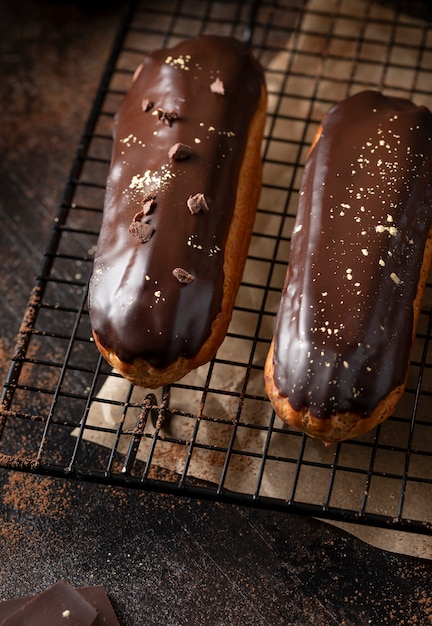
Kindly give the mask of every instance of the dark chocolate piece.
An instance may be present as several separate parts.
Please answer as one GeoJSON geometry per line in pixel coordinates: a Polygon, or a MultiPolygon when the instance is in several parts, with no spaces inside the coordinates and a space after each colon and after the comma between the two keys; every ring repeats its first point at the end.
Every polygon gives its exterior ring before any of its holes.
{"type": "Polygon", "coordinates": [[[89,626],[97,625],[98,613],[94,607],[77,591],[70,585],[63,581],[59,581],[41,593],[31,598],[1,622],[1,626],[89,626]]]}
{"type": "Polygon", "coordinates": [[[187,284],[191,283],[194,279],[194,276],[182,268],[177,267],[172,272],[175,277],[179,282],[183,284],[187,284]]]}
{"type": "Polygon", "coordinates": [[[321,136],[306,163],[301,187],[297,217],[291,243],[290,262],[276,323],[274,361],[274,381],[280,392],[297,412],[307,406],[313,416],[325,418],[336,412],[353,412],[366,416],[371,414],[381,400],[404,381],[410,355],[413,320],[413,308],[425,246],[432,223],[432,114],[424,107],[418,107],[407,100],[385,97],[377,92],[367,91],[357,94],[331,108],[323,121],[321,136]]]}
{"type": "Polygon", "coordinates": [[[182,161],[188,159],[191,155],[192,151],[191,147],[178,142],[169,148],[168,154],[169,158],[178,161],[182,161]]]}
{"type": "Polygon", "coordinates": [[[190,358],[196,355],[210,334],[214,318],[221,309],[224,278],[224,247],[235,204],[238,177],[248,139],[249,125],[258,107],[263,84],[262,69],[243,43],[233,38],[209,35],[185,41],[171,49],[157,50],[144,58],[142,68],[122,102],[116,125],[112,161],[107,185],[103,219],[89,292],[90,317],[93,328],[103,345],[111,347],[122,360],[129,362],[138,357],[146,358],[154,367],[165,368],[181,355],[190,358]],[[152,214],[153,236],[145,245],[137,246],[127,230],[145,195],[152,191],[157,193],[157,208],[152,214]],[[211,211],[205,214],[206,219],[188,219],[186,201],[191,192],[191,184],[205,191],[207,198],[211,198],[211,211]],[[157,116],[143,114],[141,106],[144,97],[165,111],[178,111],[181,121],[171,127],[160,123],[157,116]],[[177,142],[193,147],[193,159],[174,163],[168,156],[169,149],[177,142]],[[230,98],[215,97],[208,87],[219,71],[224,78],[225,90],[230,92],[230,98]],[[195,279],[188,287],[173,279],[172,270],[176,267],[187,268],[195,279]],[[160,290],[164,297],[155,297],[160,290]]]}
{"type": "Polygon", "coordinates": [[[0,601],[0,626],[3,620],[11,615],[19,608],[20,608],[34,596],[25,596],[27,597],[8,599],[10,600],[4,600],[0,601]]]}
{"type": "MultiPolygon", "coordinates": [[[[96,622],[96,626],[120,626],[109,598],[103,586],[101,585],[94,585],[96,586],[82,587],[75,588],[78,593],[90,604],[94,607],[98,614],[98,618],[96,622]]],[[[25,597],[0,601],[0,624],[3,624],[3,621],[25,605],[36,596],[29,596],[25,597]]]]}
{"type": "Polygon", "coordinates": [[[189,196],[187,201],[187,205],[191,214],[194,215],[202,211],[208,212],[209,208],[205,197],[203,193],[199,193],[189,196]]]}
{"type": "Polygon", "coordinates": [[[113,607],[104,587],[101,584],[87,587],[77,588],[77,590],[96,610],[98,614],[97,626],[121,626],[115,614],[113,607]]]}

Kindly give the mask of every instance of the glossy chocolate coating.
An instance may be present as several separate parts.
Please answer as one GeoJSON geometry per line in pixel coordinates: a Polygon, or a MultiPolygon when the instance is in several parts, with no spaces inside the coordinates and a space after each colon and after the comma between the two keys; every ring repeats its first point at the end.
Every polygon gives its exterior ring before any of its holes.
{"type": "Polygon", "coordinates": [[[312,415],[325,418],[336,412],[353,412],[366,416],[397,386],[404,382],[412,343],[413,307],[425,245],[432,224],[432,114],[425,108],[416,106],[406,100],[385,97],[377,92],[365,90],[332,107],[323,121],[321,135],[307,160],[302,181],[296,223],[292,237],[289,267],[277,317],[274,344],[274,381],[280,392],[297,412],[307,407],[312,415]]]}
{"type": "Polygon", "coordinates": [[[124,99],[116,121],[114,149],[107,187],[103,218],[90,288],[89,303],[92,326],[102,344],[113,349],[121,360],[129,362],[140,356],[157,368],[167,367],[180,356],[194,357],[209,336],[213,319],[221,309],[224,275],[224,244],[234,209],[238,178],[247,143],[249,124],[258,108],[263,80],[262,70],[245,45],[235,39],[215,36],[204,36],[178,44],[175,48],[156,51],[145,57],[141,70],[124,99]],[[145,244],[127,231],[135,216],[142,208],[143,199],[150,191],[155,194],[154,206],[144,219],[155,229],[151,237],[145,244]],[[203,193],[209,208],[192,215],[187,205],[188,197],[203,193]],[[169,155],[177,142],[192,149],[180,159],[169,155]],[[195,278],[187,283],[178,281],[172,271],[179,267],[195,278]],[[216,93],[209,87],[218,78],[223,82],[224,94],[216,93]]]}

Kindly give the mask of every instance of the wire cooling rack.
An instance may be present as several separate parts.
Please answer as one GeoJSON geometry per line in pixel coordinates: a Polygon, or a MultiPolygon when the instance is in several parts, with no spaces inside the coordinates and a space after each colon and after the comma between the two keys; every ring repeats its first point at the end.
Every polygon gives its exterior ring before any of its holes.
{"type": "Polygon", "coordinates": [[[4,390],[0,426],[0,465],[5,468],[217,500],[376,526],[432,534],[432,350],[430,346],[432,289],[428,283],[414,348],[407,389],[393,417],[365,436],[327,448],[284,425],[273,414],[263,388],[263,363],[268,350],[286,267],[304,158],[323,112],[335,101],[363,88],[374,88],[431,106],[432,33],[424,16],[409,16],[391,5],[362,0],[221,2],[160,0],[156,3],[133,2],[124,16],[76,156],[37,281],[24,316],[4,390]],[[202,33],[229,34],[248,41],[266,69],[269,93],[268,117],[263,147],[264,177],[262,194],[249,256],[229,332],[215,359],[178,383],[153,393],[130,386],[105,364],[92,341],[87,306],[87,290],[100,223],[110,154],[112,119],[144,53],[202,33]]]}

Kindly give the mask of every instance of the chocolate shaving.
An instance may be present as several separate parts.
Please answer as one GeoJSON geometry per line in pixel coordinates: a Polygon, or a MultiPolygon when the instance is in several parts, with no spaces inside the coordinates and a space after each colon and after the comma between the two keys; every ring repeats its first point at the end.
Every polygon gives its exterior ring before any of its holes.
{"type": "Polygon", "coordinates": [[[220,78],[216,78],[214,82],[210,84],[210,90],[214,93],[221,94],[219,95],[224,95],[225,93],[224,84],[220,78]]]}
{"type": "Polygon", "coordinates": [[[138,238],[142,242],[140,243],[145,243],[149,241],[152,236],[155,229],[149,223],[140,221],[135,219],[130,225],[128,231],[133,236],[138,238]]]}
{"type": "Polygon", "coordinates": [[[189,196],[187,203],[189,210],[192,215],[199,213],[200,211],[204,211],[208,212],[209,208],[205,197],[203,193],[197,193],[197,194],[189,196]]]}
{"type": "Polygon", "coordinates": [[[146,112],[150,111],[153,107],[154,106],[154,102],[146,98],[144,99],[143,99],[141,104],[142,108],[143,111],[146,112]]]}
{"type": "Polygon", "coordinates": [[[178,161],[182,161],[189,158],[191,155],[192,151],[191,147],[179,142],[170,147],[168,154],[169,158],[178,161]]]}
{"type": "Polygon", "coordinates": [[[171,127],[173,125],[174,121],[178,119],[179,115],[177,111],[176,110],[166,111],[162,109],[159,108],[157,111],[159,120],[160,120],[165,124],[171,127]]]}
{"type": "Polygon", "coordinates": [[[178,267],[171,272],[174,276],[179,282],[183,284],[187,284],[191,283],[194,279],[194,276],[185,270],[185,269],[178,267]]]}

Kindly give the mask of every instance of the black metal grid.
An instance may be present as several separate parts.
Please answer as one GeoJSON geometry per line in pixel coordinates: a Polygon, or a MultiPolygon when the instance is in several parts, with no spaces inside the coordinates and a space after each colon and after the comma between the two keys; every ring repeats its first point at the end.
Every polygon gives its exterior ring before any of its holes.
{"type": "Polygon", "coordinates": [[[335,101],[359,89],[372,87],[431,106],[432,36],[425,19],[409,17],[392,6],[364,0],[225,2],[160,0],[156,5],[144,2],[131,3],[121,25],[74,162],[38,279],[26,310],[4,389],[0,426],[0,467],[211,499],[376,526],[432,534],[432,368],[431,327],[432,284],[428,283],[412,359],[408,386],[394,416],[372,432],[360,438],[327,448],[282,424],[272,412],[263,388],[262,373],[285,271],[300,179],[306,151],[323,113],[335,101]],[[111,148],[112,118],[143,54],[150,49],[170,45],[185,37],[216,32],[248,40],[266,69],[269,89],[268,119],[263,147],[264,163],[263,190],[248,261],[228,335],[213,362],[156,395],[129,386],[104,363],[92,341],[87,307],[87,290],[99,228],[111,148]]]}

